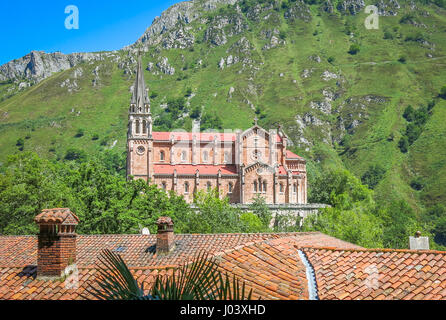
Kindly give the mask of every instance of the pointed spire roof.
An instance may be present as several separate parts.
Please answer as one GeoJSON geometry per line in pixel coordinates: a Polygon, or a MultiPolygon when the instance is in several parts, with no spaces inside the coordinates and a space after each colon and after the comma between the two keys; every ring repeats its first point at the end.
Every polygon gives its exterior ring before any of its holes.
{"type": "Polygon", "coordinates": [[[149,104],[150,102],[148,95],[148,91],[146,89],[141,59],[141,55],[139,53],[138,57],[138,61],[137,72],[133,90],[133,93],[131,101],[132,104],[136,104],[138,108],[140,107],[144,107],[144,104],[149,104]]]}

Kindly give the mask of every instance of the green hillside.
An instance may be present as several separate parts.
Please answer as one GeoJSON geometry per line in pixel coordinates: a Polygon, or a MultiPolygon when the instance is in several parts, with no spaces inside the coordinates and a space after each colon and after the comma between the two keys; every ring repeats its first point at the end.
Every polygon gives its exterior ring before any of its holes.
{"type": "MultiPolygon", "coordinates": [[[[384,169],[375,188],[377,199],[385,203],[404,199],[417,213],[422,214],[436,203],[446,205],[446,122],[446,100],[439,97],[441,87],[446,85],[446,12],[441,2],[400,1],[396,16],[380,16],[378,31],[364,28],[365,13],[362,7],[355,16],[338,8],[341,1],[333,2],[333,13],[324,1],[256,1],[252,0],[208,12],[200,12],[201,17],[188,24],[178,22],[176,28],[163,35],[164,42],[149,46],[143,57],[144,66],[152,66],[144,74],[151,96],[152,112],[156,117],[154,130],[191,129],[191,117],[201,116],[203,122],[229,129],[250,127],[255,114],[260,117],[260,125],[269,128],[281,123],[295,144],[295,151],[308,159],[310,170],[317,171],[330,166],[344,166],[360,178],[374,165],[384,169]],[[402,115],[409,104],[416,110],[432,102],[436,104],[429,108],[427,120],[418,126],[419,134],[405,152],[400,151],[399,144],[410,123],[402,115]],[[171,76],[162,61],[165,56],[176,72],[171,76]],[[192,44],[183,46],[184,37],[194,39],[192,44]],[[174,38],[178,29],[186,35],[182,38],[174,38]],[[359,49],[355,54],[351,51],[356,43],[359,49]]],[[[125,150],[128,105],[135,67],[136,44],[133,49],[122,50],[99,61],[83,63],[69,70],[54,75],[37,84],[10,96],[11,82],[0,83],[0,161],[5,161],[8,155],[25,151],[34,151],[44,158],[63,159],[68,149],[73,147],[94,155],[110,149],[121,155],[125,150]]],[[[387,13],[394,1],[381,1],[389,6],[383,10],[387,13]]]]}

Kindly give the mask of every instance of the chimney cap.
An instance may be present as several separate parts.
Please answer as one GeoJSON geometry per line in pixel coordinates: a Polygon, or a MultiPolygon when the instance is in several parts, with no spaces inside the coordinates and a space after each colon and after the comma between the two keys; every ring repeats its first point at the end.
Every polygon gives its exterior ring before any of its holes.
{"type": "Polygon", "coordinates": [[[169,217],[162,217],[158,218],[158,219],[156,223],[158,226],[163,225],[167,225],[172,226],[174,225],[173,220],[169,217]]]}
{"type": "Polygon", "coordinates": [[[67,208],[55,208],[51,209],[44,209],[40,214],[35,217],[34,221],[38,224],[52,224],[73,225],[77,225],[79,222],[79,218],[67,208]]]}

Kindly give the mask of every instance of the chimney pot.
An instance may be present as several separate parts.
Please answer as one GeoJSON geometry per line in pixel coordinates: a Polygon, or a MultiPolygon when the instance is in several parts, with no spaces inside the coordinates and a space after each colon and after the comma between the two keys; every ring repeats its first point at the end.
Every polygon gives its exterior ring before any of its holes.
{"type": "Polygon", "coordinates": [[[76,235],[75,230],[76,226],[79,222],[79,218],[67,208],[56,208],[54,209],[46,209],[36,216],[34,220],[39,226],[37,268],[37,273],[38,277],[58,277],[63,276],[65,268],[71,264],[76,262],[76,235]]]}
{"type": "Polygon", "coordinates": [[[156,250],[157,254],[166,254],[173,250],[175,245],[174,240],[174,223],[170,217],[160,217],[157,221],[158,230],[157,233],[157,237],[156,250]]]}

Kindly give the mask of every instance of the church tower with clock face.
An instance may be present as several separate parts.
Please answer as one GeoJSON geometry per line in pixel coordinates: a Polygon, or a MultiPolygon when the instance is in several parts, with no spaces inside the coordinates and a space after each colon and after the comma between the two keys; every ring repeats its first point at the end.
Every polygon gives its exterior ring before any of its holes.
{"type": "Polygon", "coordinates": [[[217,190],[219,197],[226,197],[230,203],[239,203],[246,204],[253,203],[257,197],[263,197],[268,204],[306,204],[307,198],[306,160],[287,149],[293,145],[281,128],[268,131],[259,126],[256,118],[252,127],[244,131],[239,130],[230,132],[201,132],[198,124],[191,132],[164,132],[152,131],[152,118],[149,97],[144,78],[141,57],[139,57],[135,81],[128,116],[127,155],[127,178],[132,179],[141,179],[167,192],[171,191],[183,196],[188,203],[192,203],[199,191],[207,192],[213,189],[217,190]]]}
{"type": "Polygon", "coordinates": [[[137,179],[149,180],[151,175],[150,169],[153,162],[150,158],[153,141],[152,136],[152,117],[150,107],[150,102],[144,78],[141,57],[139,56],[135,83],[134,83],[132,96],[129,111],[127,143],[127,177],[132,176],[137,179]]]}

